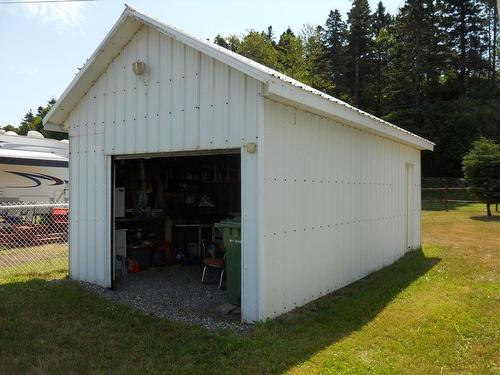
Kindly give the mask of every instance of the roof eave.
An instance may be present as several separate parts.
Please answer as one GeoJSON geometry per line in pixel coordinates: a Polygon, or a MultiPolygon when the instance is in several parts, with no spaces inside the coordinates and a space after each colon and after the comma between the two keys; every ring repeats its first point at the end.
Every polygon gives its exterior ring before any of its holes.
{"type": "Polygon", "coordinates": [[[68,129],[64,128],[62,125],[56,124],[49,122],[45,122],[43,126],[44,128],[44,130],[63,133],[68,133],[68,129]]]}
{"type": "Polygon", "coordinates": [[[106,69],[108,64],[120,53],[123,47],[132,37],[143,24],[130,17],[132,10],[127,6],[120,17],[98,47],[70,83],[51,109],[43,119],[44,126],[49,123],[62,127],[63,123],[67,116],[78,102],[88,91],[106,69]],[[134,21],[127,23],[127,20],[134,21]],[[120,29],[120,33],[116,32],[120,29]]]}
{"type": "Polygon", "coordinates": [[[369,132],[410,146],[422,150],[428,150],[433,151],[434,147],[434,143],[396,126],[386,122],[373,116],[369,116],[365,113],[339,101],[335,102],[314,93],[281,81],[270,81],[265,85],[264,96],[282,103],[292,105],[299,108],[340,122],[369,132]]]}

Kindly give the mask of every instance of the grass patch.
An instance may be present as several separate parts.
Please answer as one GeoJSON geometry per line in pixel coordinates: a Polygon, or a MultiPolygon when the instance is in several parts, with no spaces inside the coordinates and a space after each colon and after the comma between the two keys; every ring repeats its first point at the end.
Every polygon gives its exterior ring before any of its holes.
{"type": "Polygon", "coordinates": [[[391,266],[355,284],[323,298],[277,320],[257,325],[252,334],[241,336],[225,331],[213,331],[150,317],[123,306],[111,303],[81,290],[77,285],[57,280],[59,273],[25,276],[10,276],[0,280],[0,373],[200,373],[298,373],[498,373],[500,369],[498,326],[500,313],[498,272],[500,265],[498,237],[500,221],[474,219],[484,214],[481,206],[461,206],[451,211],[428,211],[423,213],[424,249],[410,254],[391,266]]]}
{"type": "Polygon", "coordinates": [[[49,275],[55,273],[59,274],[62,273],[67,274],[68,268],[68,243],[52,243],[42,245],[22,247],[4,248],[0,248],[0,279],[17,275],[49,275]]]}
{"type": "MultiPolygon", "coordinates": [[[[457,202],[448,202],[448,211],[464,211],[475,212],[486,215],[486,205],[483,203],[458,202],[457,202]]],[[[445,211],[445,207],[443,201],[430,201],[422,200],[422,211],[445,211]]],[[[494,211],[494,205],[493,208],[494,211]]]]}

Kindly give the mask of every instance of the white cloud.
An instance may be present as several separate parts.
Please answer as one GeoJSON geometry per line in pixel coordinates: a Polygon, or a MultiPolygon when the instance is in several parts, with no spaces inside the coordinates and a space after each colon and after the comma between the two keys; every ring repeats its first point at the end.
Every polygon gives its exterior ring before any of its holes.
{"type": "Polygon", "coordinates": [[[40,69],[36,67],[30,66],[8,66],[7,69],[10,73],[18,75],[27,76],[33,77],[38,75],[40,73],[40,69]]]}
{"type": "Polygon", "coordinates": [[[27,13],[27,15],[40,21],[47,24],[53,24],[58,27],[65,28],[78,25],[85,19],[82,12],[84,4],[75,2],[59,2],[55,3],[43,3],[35,4],[37,3],[21,4],[27,13]]]}

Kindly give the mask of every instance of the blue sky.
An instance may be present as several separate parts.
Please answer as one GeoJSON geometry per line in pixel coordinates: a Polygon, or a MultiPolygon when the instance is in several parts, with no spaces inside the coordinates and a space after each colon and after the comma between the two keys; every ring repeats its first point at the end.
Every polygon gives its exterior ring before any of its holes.
{"type": "MultiPolygon", "coordinates": [[[[30,108],[34,111],[52,97],[58,98],[83,64],[104,37],[124,9],[123,2],[118,0],[101,0],[87,3],[71,3],[0,5],[0,126],[8,124],[18,126],[23,116],[30,108]]],[[[299,0],[255,0],[249,1],[225,0],[130,0],[128,4],[161,20],[202,38],[213,38],[217,33],[242,35],[248,29],[264,30],[271,24],[278,35],[289,26],[295,31],[300,31],[304,24],[323,25],[330,9],[337,8],[345,15],[351,4],[351,0],[299,0]]],[[[385,0],[384,4],[391,13],[395,13],[404,0],[385,0]]],[[[369,0],[372,10],[378,1],[369,0]]]]}

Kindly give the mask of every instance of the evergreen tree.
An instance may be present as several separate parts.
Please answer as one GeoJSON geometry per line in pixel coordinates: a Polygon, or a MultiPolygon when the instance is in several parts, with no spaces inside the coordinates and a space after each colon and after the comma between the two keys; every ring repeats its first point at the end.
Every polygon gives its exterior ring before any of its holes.
{"type": "Polygon", "coordinates": [[[305,72],[304,83],[305,83],[323,92],[333,92],[334,87],[333,84],[329,79],[329,72],[327,60],[328,58],[325,47],[322,40],[323,30],[320,25],[315,28],[311,25],[305,25],[302,31],[302,37],[304,48],[305,72]]]}
{"type": "Polygon", "coordinates": [[[222,37],[219,33],[214,39],[214,43],[218,45],[227,49],[229,49],[229,45],[224,37],[222,37]]]}
{"type": "Polygon", "coordinates": [[[25,115],[21,121],[21,122],[18,133],[20,135],[27,135],[28,131],[32,130],[36,130],[35,127],[36,127],[35,122],[35,117],[31,109],[25,114],[25,115]]]}
{"type": "Polygon", "coordinates": [[[289,27],[281,36],[276,46],[278,53],[278,69],[293,78],[300,80],[305,78],[305,73],[304,52],[301,38],[295,35],[289,27]]]}
{"type": "Polygon", "coordinates": [[[227,37],[222,37],[219,33],[214,39],[214,43],[220,46],[235,52],[237,51],[240,44],[240,41],[238,37],[234,35],[230,35],[227,37]]]}
{"type": "Polygon", "coordinates": [[[392,18],[385,8],[382,2],[380,1],[375,12],[372,17],[373,18],[374,46],[374,50],[376,65],[376,84],[374,88],[375,101],[374,114],[378,116],[383,115],[382,108],[382,104],[385,90],[390,59],[390,51],[394,44],[394,40],[391,34],[392,18]]]}
{"type": "Polygon", "coordinates": [[[372,14],[366,0],[354,0],[345,24],[339,11],[330,11],[324,28],[308,26],[302,30],[300,39],[290,28],[284,32],[276,43],[272,26],[261,32],[250,31],[243,39],[225,37],[219,44],[291,76],[307,84],[354,104],[361,109],[371,112],[395,124],[436,142],[435,152],[422,154],[422,175],[459,177],[462,172],[461,160],[469,149],[473,139],[483,136],[500,142],[500,88],[498,84],[498,14],[494,0],[406,0],[395,16],[389,15],[380,1],[372,14]]]}
{"type": "Polygon", "coordinates": [[[446,19],[448,32],[450,39],[449,43],[455,51],[454,59],[458,72],[458,85],[461,95],[465,97],[469,93],[470,85],[469,79],[475,75],[479,74],[482,69],[482,52],[480,48],[482,43],[482,39],[486,37],[483,28],[485,20],[483,10],[479,1],[475,0],[448,0],[444,2],[444,18],[446,19]]]}
{"type": "Polygon", "coordinates": [[[397,42],[394,53],[393,60],[392,90],[393,94],[392,103],[393,108],[410,107],[419,108],[427,94],[435,85],[439,84],[439,79],[447,71],[446,62],[448,57],[447,48],[443,44],[446,38],[444,31],[440,24],[440,20],[436,15],[436,11],[433,0],[407,0],[396,18],[395,23],[394,35],[397,42]]]}
{"type": "Polygon", "coordinates": [[[269,25],[265,34],[266,38],[270,41],[273,46],[277,45],[276,44],[276,42],[274,40],[274,33],[272,25],[269,25]]]}
{"type": "Polygon", "coordinates": [[[236,53],[241,43],[240,39],[235,35],[233,34],[227,37],[226,40],[228,44],[228,49],[236,53]]]}
{"type": "Polygon", "coordinates": [[[27,135],[28,131],[34,130],[39,132],[47,138],[60,139],[65,139],[65,133],[46,131],[43,127],[43,118],[49,111],[56,101],[53,97],[52,99],[48,101],[46,106],[39,106],[37,109],[37,113],[38,114],[34,115],[31,109],[26,114],[23,118],[21,122],[19,127],[16,132],[20,135],[27,135]]]}
{"type": "Polygon", "coordinates": [[[391,25],[392,21],[391,15],[387,11],[381,0],[377,5],[377,9],[372,16],[373,21],[373,25],[372,27],[375,35],[378,35],[382,29],[388,30],[391,25]]]}
{"type": "Polygon", "coordinates": [[[485,8],[485,12],[487,16],[487,31],[486,35],[487,43],[487,50],[488,72],[487,76],[490,81],[492,86],[495,86],[497,77],[496,71],[497,59],[498,37],[498,10],[494,0],[485,0],[484,3],[485,8]]]}
{"type": "Polygon", "coordinates": [[[347,27],[339,11],[336,9],[329,13],[323,33],[324,50],[326,55],[325,62],[329,77],[334,87],[333,86],[332,94],[340,98],[343,97],[346,99],[347,89],[346,74],[346,55],[347,27]]]}
{"type": "Polygon", "coordinates": [[[278,69],[278,53],[265,33],[261,33],[254,31],[250,31],[243,39],[237,50],[238,53],[262,64],[274,69],[278,69]]]}
{"type": "Polygon", "coordinates": [[[371,14],[369,5],[367,0],[353,0],[353,4],[351,9],[348,13],[347,23],[349,26],[349,31],[347,39],[347,44],[346,57],[347,67],[346,71],[351,90],[352,101],[354,105],[369,109],[370,101],[368,95],[368,85],[372,77],[373,42],[372,38],[371,19],[371,14]]]}

